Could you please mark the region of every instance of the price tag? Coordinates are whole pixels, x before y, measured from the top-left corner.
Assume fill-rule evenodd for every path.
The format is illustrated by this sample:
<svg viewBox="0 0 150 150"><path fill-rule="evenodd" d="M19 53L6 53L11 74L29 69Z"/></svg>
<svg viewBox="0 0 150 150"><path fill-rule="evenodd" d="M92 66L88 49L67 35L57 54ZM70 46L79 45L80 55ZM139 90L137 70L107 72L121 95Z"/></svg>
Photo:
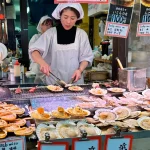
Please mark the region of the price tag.
<svg viewBox="0 0 150 150"><path fill-rule="evenodd" d="M58 142L48 143L44 143L38 142L38 150L51 150L49 149L54 150L69 150L69 143L67 142Z"/></svg>
<svg viewBox="0 0 150 150"><path fill-rule="evenodd" d="M88 140L84 141L83 141L78 138L72 140L72 150L101 150L101 137L91 137L89 138L88 136Z"/></svg>
<svg viewBox="0 0 150 150"><path fill-rule="evenodd" d="M25 142L25 137L10 137L12 138L7 138L3 140L0 140L0 150L25 150L26 149L25 146L26 145Z"/></svg>
<svg viewBox="0 0 150 150"><path fill-rule="evenodd" d="M137 34L137 36L150 36L150 23L138 23Z"/></svg>
<svg viewBox="0 0 150 150"><path fill-rule="evenodd" d="M90 3L103 4L108 4L108 0L54 0L55 5L56 4L61 3L69 3L67 2L71 3L69 2L76 3L88 3L92 4Z"/></svg>
<svg viewBox="0 0 150 150"><path fill-rule="evenodd" d="M109 22L108 21L106 22L105 33L103 33L107 36L119 37L126 38L127 38L130 26L131 25L125 24L121 24Z"/></svg>
<svg viewBox="0 0 150 150"><path fill-rule="evenodd" d="M131 136L125 136L122 138L112 138L112 136L106 136L104 148L104 150L132 150L132 141L133 137Z"/></svg>

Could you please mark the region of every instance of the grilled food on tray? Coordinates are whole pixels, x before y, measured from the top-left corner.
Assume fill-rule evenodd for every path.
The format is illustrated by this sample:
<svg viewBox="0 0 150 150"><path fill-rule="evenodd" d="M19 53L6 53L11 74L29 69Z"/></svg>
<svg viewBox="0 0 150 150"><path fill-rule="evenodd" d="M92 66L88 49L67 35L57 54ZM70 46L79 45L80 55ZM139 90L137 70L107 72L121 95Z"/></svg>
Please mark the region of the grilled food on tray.
<svg viewBox="0 0 150 150"><path fill-rule="evenodd" d="M26 124L26 120L24 119L17 119L11 122L10 123L10 124L14 124L20 126L24 126Z"/></svg>
<svg viewBox="0 0 150 150"><path fill-rule="evenodd" d="M7 122L4 120L0 119L0 128L6 127L7 126Z"/></svg>
<svg viewBox="0 0 150 150"><path fill-rule="evenodd" d="M5 130L8 132L13 132L21 128L20 127L20 126L13 124L9 124L6 128L5 126Z"/></svg>
<svg viewBox="0 0 150 150"><path fill-rule="evenodd" d="M58 109L54 111L52 111L52 115L54 118L67 119L71 117L70 114L69 114L65 111L63 107L58 107Z"/></svg>
<svg viewBox="0 0 150 150"><path fill-rule="evenodd" d="M7 135L7 131L6 130L0 129L0 139L5 138Z"/></svg>
<svg viewBox="0 0 150 150"><path fill-rule="evenodd" d="M48 85L47 88L49 90L53 92L59 92L64 91L62 90L64 89L59 86L52 85Z"/></svg>
<svg viewBox="0 0 150 150"><path fill-rule="evenodd" d="M0 113L0 118L6 121L14 121L16 118L16 114L11 112L3 112L5 113Z"/></svg>
<svg viewBox="0 0 150 150"><path fill-rule="evenodd" d="M79 86L70 86L68 89L71 91L80 92L78 91L83 91L84 89Z"/></svg>
<svg viewBox="0 0 150 150"><path fill-rule="evenodd" d="M17 135L22 136L24 136L30 135L34 132L33 131L32 127L26 128L28 127L25 127L21 128L13 132Z"/></svg>
<svg viewBox="0 0 150 150"><path fill-rule="evenodd" d="M44 120L49 120L51 118L50 114L44 111L44 108L40 107L38 108L37 109L37 110L31 112L30 115L33 119Z"/></svg>
<svg viewBox="0 0 150 150"><path fill-rule="evenodd" d="M68 108L67 111L71 116L75 116L84 117L90 115L90 112L87 110L85 110L81 108L76 106L77 107L72 108Z"/></svg>

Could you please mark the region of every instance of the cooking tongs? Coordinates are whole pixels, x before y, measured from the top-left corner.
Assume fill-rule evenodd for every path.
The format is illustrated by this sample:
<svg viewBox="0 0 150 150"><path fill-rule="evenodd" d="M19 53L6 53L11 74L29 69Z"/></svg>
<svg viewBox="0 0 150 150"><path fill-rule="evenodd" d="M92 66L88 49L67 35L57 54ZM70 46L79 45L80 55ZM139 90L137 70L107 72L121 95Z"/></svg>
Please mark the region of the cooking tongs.
<svg viewBox="0 0 150 150"><path fill-rule="evenodd" d="M63 87L66 87L67 84L65 83L66 82L60 79L51 72L50 73L56 80L54 81L58 82L56 83Z"/></svg>

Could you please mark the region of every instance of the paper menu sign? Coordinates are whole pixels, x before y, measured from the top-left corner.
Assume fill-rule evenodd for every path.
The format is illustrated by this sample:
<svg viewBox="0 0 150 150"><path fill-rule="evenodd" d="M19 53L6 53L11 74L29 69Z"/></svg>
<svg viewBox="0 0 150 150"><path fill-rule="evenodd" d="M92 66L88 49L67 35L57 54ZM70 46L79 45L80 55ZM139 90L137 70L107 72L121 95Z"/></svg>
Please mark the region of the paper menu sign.
<svg viewBox="0 0 150 150"><path fill-rule="evenodd" d="M0 140L0 150L25 150L26 149L25 146L26 145L25 141L25 137L9 137L11 138L7 138L3 140Z"/></svg>
<svg viewBox="0 0 150 150"><path fill-rule="evenodd" d="M108 4L108 0L54 0L55 5L56 4L61 3L88 3L93 4L91 3L102 4Z"/></svg>
<svg viewBox="0 0 150 150"><path fill-rule="evenodd" d="M138 24L137 31L137 36L150 36L150 3L149 1L141 0L140 1L140 20Z"/></svg>
<svg viewBox="0 0 150 150"><path fill-rule="evenodd" d="M125 136L122 138L110 138L113 136L106 136L104 148L104 150L132 150L132 141L133 137L131 136Z"/></svg>
<svg viewBox="0 0 150 150"><path fill-rule="evenodd" d="M84 141L80 141L79 138L73 139L72 142L72 150L82 150L80 149L85 150L101 150L101 137L88 137L89 140Z"/></svg>
<svg viewBox="0 0 150 150"><path fill-rule="evenodd" d="M45 143L38 142L38 150L69 150L69 143L67 142L59 142Z"/></svg>
<svg viewBox="0 0 150 150"><path fill-rule="evenodd" d="M110 3L109 12L107 16L107 19L105 29L105 33L103 33L107 36L118 37L127 38L130 27L130 24L132 16L134 4L135 0L131 0L130 2L126 2L125 0L119 1L121 0L111 0Z"/></svg>

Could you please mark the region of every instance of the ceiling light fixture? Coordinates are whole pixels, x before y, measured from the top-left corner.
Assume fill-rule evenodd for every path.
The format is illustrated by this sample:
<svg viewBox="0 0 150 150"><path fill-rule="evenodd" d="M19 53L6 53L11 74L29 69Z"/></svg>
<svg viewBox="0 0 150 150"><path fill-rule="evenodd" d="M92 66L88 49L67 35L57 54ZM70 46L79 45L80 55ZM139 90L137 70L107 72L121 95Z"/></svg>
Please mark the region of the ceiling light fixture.
<svg viewBox="0 0 150 150"><path fill-rule="evenodd" d="M6 3L11 3L11 0L6 0Z"/></svg>

